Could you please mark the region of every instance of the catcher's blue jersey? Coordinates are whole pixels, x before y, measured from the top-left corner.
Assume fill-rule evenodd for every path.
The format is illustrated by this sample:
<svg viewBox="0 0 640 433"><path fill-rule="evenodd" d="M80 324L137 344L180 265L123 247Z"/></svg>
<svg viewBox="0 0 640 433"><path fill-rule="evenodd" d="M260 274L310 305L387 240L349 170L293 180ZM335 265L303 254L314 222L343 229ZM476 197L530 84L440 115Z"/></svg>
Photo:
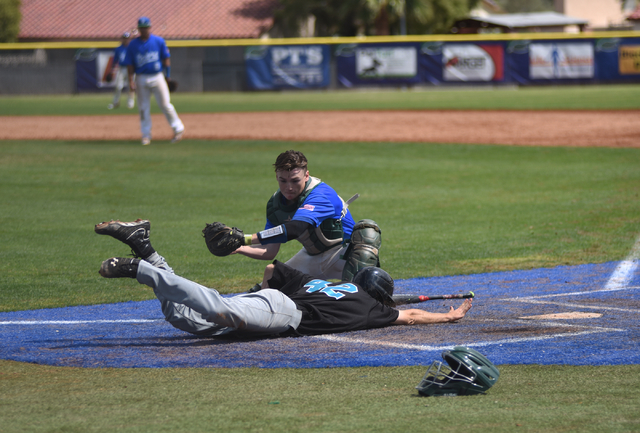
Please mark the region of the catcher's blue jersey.
<svg viewBox="0 0 640 433"><path fill-rule="evenodd" d="M318 228L325 219L340 219L343 207L343 202L333 188L323 182L312 190L292 217L292 221L301 221L309 223ZM350 238L355 223L348 209L345 216L342 220L342 226L345 238ZM274 227L268 219L265 228L266 229Z"/></svg>

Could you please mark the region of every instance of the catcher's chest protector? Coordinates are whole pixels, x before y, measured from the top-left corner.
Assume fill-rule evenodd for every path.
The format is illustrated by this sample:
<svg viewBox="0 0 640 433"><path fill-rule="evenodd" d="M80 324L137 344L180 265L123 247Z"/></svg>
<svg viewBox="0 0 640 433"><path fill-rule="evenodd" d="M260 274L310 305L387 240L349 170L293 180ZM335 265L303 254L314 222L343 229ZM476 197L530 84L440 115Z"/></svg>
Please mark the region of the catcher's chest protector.
<svg viewBox="0 0 640 433"><path fill-rule="evenodd" d="M312 228L302 235L297 240L300 242L310 255L316 255L326 251L342 243L343 239L343 234L342 221L335 219L327 219L321 223L319 227ZM279 190L272 196L267 205L267 218L271 224L275 226L280 225L287 221L291 220L293 216L314 188L320 184L322 180L310 176L305 189L294 204L290 205L283 203L281 192Z"/></svg>

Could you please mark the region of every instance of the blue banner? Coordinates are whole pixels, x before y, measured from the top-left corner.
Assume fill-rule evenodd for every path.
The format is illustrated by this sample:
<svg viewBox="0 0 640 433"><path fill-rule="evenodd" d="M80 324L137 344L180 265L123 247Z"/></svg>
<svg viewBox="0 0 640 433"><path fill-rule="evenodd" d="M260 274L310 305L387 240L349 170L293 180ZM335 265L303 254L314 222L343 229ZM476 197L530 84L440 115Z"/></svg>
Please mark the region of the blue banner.
<svg viewBox="0 0 640 433"><path fill-rule="evenodd" d="M115 83L106 81L106 72L110 71L113 60L113 50L83 49L79 49L76 53L74 57L76 69L76 88L78 92L93 92L101 90L110 90L114 87Z"/></svg>
<svg viewBox="0 0 640 433"><path fill-rule="evenodd" d="M603 81L638 81L640 77L640 38L627 38L623 39L617 38L595 39L595 55L597 71L596 78Z"/></svg>
<svg viewBox="0 0 640 433"><path fill-rule="evenodd" d="M321 88L328 87L330 83L330 51L328 45L291 45L287 46L254 46L245 48L245 62L247 82L249 88L253 90L268 90L292 88Z"/></svg>
<svg viewBox="0 0 640 433"><path fill-rule="evenodd" d="M493 41L476 41L372 44L340 44L335 50L337 81L344 87L375 85L435 85L469 83L503 83L520 85L640 81L640 38L607 38L597 39L575 38L577 39Z"/></svg>

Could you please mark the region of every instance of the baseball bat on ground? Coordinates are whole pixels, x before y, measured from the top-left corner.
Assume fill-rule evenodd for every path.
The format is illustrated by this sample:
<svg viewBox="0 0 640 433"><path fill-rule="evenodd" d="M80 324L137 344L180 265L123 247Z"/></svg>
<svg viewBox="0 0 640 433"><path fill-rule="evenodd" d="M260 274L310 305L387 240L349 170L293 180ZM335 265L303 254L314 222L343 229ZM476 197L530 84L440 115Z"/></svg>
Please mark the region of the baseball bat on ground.
<svg viewBox="0 0 640 433"><path fill-rule="evenodd" d="M392 295L393 300L395 301L397 305L417 303L434 300L449 299L459 299L472 298L476 295L471 291L466 294L435 295L432 296L420 295L400 294Z"/></svg>

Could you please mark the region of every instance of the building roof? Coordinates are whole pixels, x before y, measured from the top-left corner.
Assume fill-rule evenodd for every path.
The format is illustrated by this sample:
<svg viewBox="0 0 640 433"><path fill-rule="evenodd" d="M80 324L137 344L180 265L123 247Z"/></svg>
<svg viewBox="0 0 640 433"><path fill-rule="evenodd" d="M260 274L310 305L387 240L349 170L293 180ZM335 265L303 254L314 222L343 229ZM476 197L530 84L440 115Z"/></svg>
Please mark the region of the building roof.
<svg viewBox="0 0 640 433"><path fill-rule="evenodd" d="M142 16L150 17L153 33L168 39L212 39L257 38L269 30L273 22L273 12L278 0L80 0L22 0L21 5L22 20L19 36L20 41L47 40L63 41L68 40L109 40L118 39L121 34L136 27L138 18Z"/></svg>
<svg viewBox="0 0 640 433"><path fill-rule="evenodd" d="M533 13L502 14L479 17L473 16L469 18L502 27L515 28L547 27L556 26L581 25L587 25L588 21L583 19L570 17L556 12L537 12Z"/></svg>
<svg viewBox="0 0 640 433"><path fill-rule="evenodd" d="M629 15L627 16L627 20L640 20L640 5L638 5L636 9Z"/></svg>

